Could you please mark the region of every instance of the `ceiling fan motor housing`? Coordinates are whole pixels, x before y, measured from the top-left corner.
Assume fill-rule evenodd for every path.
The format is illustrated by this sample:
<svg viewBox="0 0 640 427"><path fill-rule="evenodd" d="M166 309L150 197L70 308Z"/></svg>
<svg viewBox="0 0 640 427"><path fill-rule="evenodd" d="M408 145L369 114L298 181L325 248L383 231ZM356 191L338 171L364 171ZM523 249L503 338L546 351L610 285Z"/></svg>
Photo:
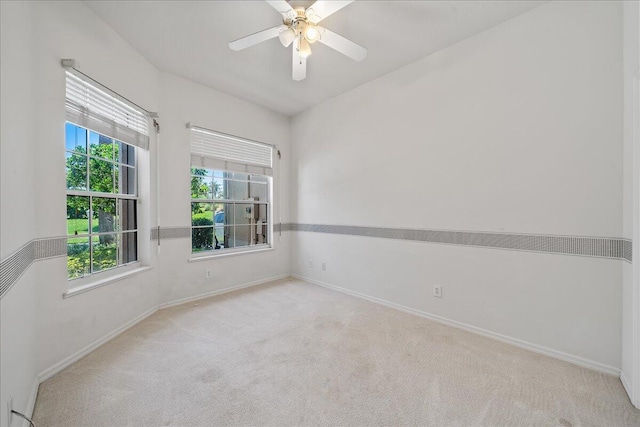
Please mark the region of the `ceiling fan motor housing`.
<svg viewBox="0 0 640 427"><path fill-rule="evenodd" d="M284 25L288 26L289 28L293 29L297 36L302 35L305 31L305 29L309 26L309 22L306 16L304 8L294 8L295 18L290 16L294 14L290 14L284 18Z"/></svg>
<svg viewBox="0 0 640 427"><path fill-rule="evenodd" d="M300 40L305 39L309 43L313 43L321 38L322 32L320 28L316 26L316 24L311 17L316 16L312 9L298 8L294 10L296 17L291 20L285 18L284 22L295 34Z"/></svg>

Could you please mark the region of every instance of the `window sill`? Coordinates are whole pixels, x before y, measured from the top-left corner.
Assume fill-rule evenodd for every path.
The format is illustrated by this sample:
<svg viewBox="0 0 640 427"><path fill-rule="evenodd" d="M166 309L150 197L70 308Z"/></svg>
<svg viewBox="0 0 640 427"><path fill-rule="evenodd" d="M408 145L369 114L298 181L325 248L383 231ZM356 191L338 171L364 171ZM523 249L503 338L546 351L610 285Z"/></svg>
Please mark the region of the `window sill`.
<svg viewBox="0 0 640 427"><path fill-rule="evenodd" d="M210 260L215 259L247 254L253 254L266 252L270 252L276 250L272 247L265 248L249 250L244 250L213 254L209 252L205 255L192 255L187 261L190 263Z"/></svg>
<svg viewBox="0 0 640 427"><path fill-rule="evenodd" d="M72 288L63 293L63 298L66 299L71 297L108 284L114 282L151 270L154 267L148 266L141 266L141 267L102 279L83 285Z"/></svg>

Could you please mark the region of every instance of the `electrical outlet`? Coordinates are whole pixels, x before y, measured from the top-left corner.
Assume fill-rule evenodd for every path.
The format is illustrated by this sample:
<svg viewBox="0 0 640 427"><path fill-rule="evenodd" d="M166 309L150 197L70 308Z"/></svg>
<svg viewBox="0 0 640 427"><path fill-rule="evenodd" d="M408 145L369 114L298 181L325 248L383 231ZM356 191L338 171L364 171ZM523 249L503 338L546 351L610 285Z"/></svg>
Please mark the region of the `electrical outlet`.
<svg viewBox="0 0 640 427"><path fill-rule="evenodd" d="M309 261L309 268L313 268L313 261L311 258Z"/></svg>
<svg viewBox="0 0 640 427"><path fill-rule="evenodd" d="M324 271L326 271L326 263L322 263L321 265L321 269Z"/></svg>
<svg viewBox="0 0 640 427"><path fill-rule="evenodd" d="M442 286L437 285L439 286L433 286L433 296L438 298L442 298Z"/></svg>
<svg viewBox="0 0 640 427"><path fill-rule="evenodd" d="M13 402L13 398L10 394L8 401L7 402L7 417L8 421L7 426L10 426L12 421Z"/></svg>
<svg viewBox="0 0 640 427"><path fill-rule="evenodd" d="M208 278L212 278L212 270L210 269L206 269L205 274L205 278L210 279Z"/></svg>

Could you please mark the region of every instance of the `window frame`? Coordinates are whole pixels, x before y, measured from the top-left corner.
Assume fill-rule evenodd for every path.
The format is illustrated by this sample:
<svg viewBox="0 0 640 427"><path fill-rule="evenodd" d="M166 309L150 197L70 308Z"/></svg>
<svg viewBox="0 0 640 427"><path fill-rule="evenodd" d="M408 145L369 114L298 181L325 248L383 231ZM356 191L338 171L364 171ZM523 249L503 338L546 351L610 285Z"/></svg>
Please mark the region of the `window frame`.
<svg viewBox="0 0 640 427"><path fill-rule="evenodd" d="M191 259L217 257L243 253L258 252L272 249L273 224L272 213L273 177L263 174L248 172L241 172L213 167L202 166L191 164L189 176L190 206L190 223ZM251 243L244 246L225 247L216 249L212 241L212 249L194 250L194 230L212 228L215 242L217 226L215 220L216 212L212 210L212 225L193 225L193 207L194 203L201 203L214 205L221 204L225 206L225 219L229 218L226 206L233 206L233 216L235 220L235 210L237 205L252 205L251 215L253 216L256 205L264 206L265 213L267 221L261 224L266 230L264 235L265 243ZM217 180L241 183L264 185L266 192L266 200L260 200L229 198L215 198L213 182ZM204 177L211 178L211 197L205 198L193 198L191 180L195 177L203 177L193 173L193 169L204 169L210 173ZM237 227L248 226L251 231L250 242L254 242L257 236L255 218L252 218L250 224L243 224L235 223L227 225L226 220L223 226L223 230L228 227L233 230L233 238L234 244L236 239L235 234ZM226 178L226 174L240 174L247 175L247 179ZM260 177L260 181L251 180L252 176ZM215 176L219 172L223 176Z"/></svg>
<svg viewBox="0 0 640 427"><path fill-rule="evenodd" d="M87 215L87 232L82 234L69 234L68 221L67 217L65 237L67 241L67 253L69 253L69 240L81 238L89 241L89 271L79 276L71 277L67 268L67 281L75 285L88 279L95 280L105 280L103 273L113 272L117 270L118 274L126 273L131 266L140 263L139 193L139 151L137 146L123 141L67 119L65 125L64 151L65 155L65 168L67 163L68 155L84 157L86 164L85 189L66 188L65 197L68 207L68 197L87 197L89 209ZM91 153L91 132L112 140L112 145L123 144L133 150L133 164L123 163L120 157L113 156L109 160ZM106 235L115 235L116 241L116 266L94 271L94 250L93 239ZM118 220L118 226L111 231L93 231L94 211L93 198L113 199L115 204L115 211L114 215ZM112 170L112 177L114 185L112 193L91 190L91 181L90 168L92 159L109 163ZM66 144L67 140L67 128L68 124L84 131L86 142L84 153L69 149ZM118 186L122 183L122 168L131 168L133 172L133 194L120 193L120 187L116 193L116 170L118 178ZM123 227L122 201L134 200L135 227L130 229ZM127 234L134 236L135 260L121 263L124 241L123 236ZM67 254L67 263L70 258Z"/></svg>

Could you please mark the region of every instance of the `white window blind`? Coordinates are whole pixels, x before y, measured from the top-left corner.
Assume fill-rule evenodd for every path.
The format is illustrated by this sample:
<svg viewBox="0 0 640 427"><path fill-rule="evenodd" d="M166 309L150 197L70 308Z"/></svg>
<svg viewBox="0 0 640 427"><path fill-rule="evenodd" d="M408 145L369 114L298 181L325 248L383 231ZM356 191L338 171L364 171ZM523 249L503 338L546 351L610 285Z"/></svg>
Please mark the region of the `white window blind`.
<svg viewBox="0 0 640 427"><path fill-rule="evenodd" d="M147 114L125 103L85 80L67 71L66 76L66 112L68 121L75 124L109 136L126 143L145 149L149 148L149 124Z"/></svg>
<svg viewBox="0 0 640 427"><path fill-rule="evenodd" d="M190 130L192 165L228 170L255 173L272 176L273 146L235 136L189 125Z"/></svg>

